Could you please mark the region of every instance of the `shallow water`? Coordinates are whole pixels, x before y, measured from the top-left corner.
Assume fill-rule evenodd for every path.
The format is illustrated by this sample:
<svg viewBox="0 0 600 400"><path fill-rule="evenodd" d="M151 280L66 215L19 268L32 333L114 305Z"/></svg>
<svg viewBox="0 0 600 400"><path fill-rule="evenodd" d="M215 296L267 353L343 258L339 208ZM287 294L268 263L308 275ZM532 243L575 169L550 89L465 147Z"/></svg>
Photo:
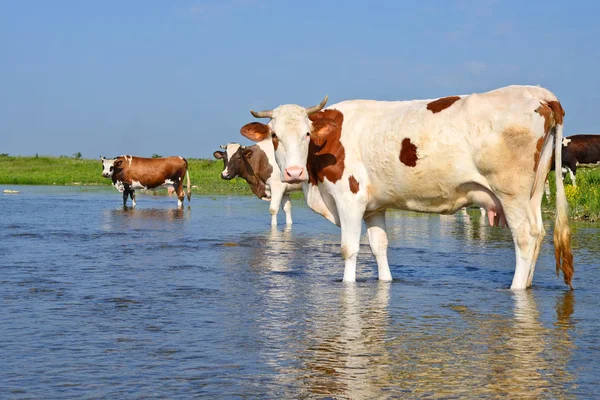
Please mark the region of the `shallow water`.
<svg viewBox="0 0 600 400"><path fill-rule="evenodd" d="M190 206L178 211L175 197L139 195L137 209L120 208L121 196L114 189L87 187L2 187L21 191L15 195L0 195L0 342L2 350L0 389L3 398L421 398L505 397L510 398L593 398L599 392L600 320L600 225L573 224L576 273L572 292L555 276L551 234L546 237L531 290L515 293L508 290L514 270L514 251L509 231L485 226L477 214L444 216L388 212L389 254L393 283L378 283L375 263L363 236L356 284L342 284L343 264L339 250L339 229L295 200L293 228L269 227L268 203L249 197L193 197Z"/></svg>

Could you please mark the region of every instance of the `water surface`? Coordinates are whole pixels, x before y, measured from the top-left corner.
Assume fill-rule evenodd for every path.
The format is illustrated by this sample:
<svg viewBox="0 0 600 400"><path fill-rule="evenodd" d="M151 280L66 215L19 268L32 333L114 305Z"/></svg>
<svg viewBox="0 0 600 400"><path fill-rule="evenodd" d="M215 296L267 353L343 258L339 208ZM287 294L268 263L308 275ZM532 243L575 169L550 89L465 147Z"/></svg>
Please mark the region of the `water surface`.
<svg viewBox="0 0 600 400"><path fill-rule="evenodd" d="M394 282L378 283L375 261L363 236L356 284L342 284L343 264L339 250L339 229L306 208L300 200L293 202L294 226L269 227L268 203L249 197L195 197L179 211L174 197L139 195L137 209L120 207L121 195L109 187L20 187L18 195L0 195L0 341L2 352L0 391L3 398L456 398L472 397L541 398L594 398L599 390L600 310L600 226L573 223L576 273L572 292L555 276L551 234L546 237L531 290L514 293L509 290L514 268L514 250L509 231L485 226L476 211L466 215L443 216L396 212L388 213L389 259Z"/></svg>

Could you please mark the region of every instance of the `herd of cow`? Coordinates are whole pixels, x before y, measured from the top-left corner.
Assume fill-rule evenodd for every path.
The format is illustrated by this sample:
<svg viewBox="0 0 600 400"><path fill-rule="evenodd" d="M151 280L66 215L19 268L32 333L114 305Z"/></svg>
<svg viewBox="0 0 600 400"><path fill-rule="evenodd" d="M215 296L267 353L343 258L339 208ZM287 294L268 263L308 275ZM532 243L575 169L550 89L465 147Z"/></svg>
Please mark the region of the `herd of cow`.
<svg viewBox="0 0 600 400"><path fill-rule="evenodd" d="M594 135L577 135L563 138L563 120L565 113L557 97L545 88L530 86L510 86L483 93L446 97L434 100L392 101L358 100L343 101L325 108L327 97L319 104L308 108L291 104L260 112L250 111L255 118L267 118L269 123L251 122L242 127L240 133L257 144L251 147L231 142L212 154L224 162L223 179L244 178L257 198L270 201L271 223L277 225L277 214L282 204L287 224L292 224L290 192L301 190L310 208L341 228L341 252L345 262L343 281L355 281L362 222L366 224L370 246L377 262L379 280L392 280L388 263L385 209L391 208L421 212L451 214L466 206L474 205L484 209L491 226L508 226L515 244L516 264L511 289L524 289L531 286L536 263L545 231L542 221L541 204L546 179L552 168L556 174L556 214L554 228L554 243L557 273L562 270L565 282L570 288L574 270L567 205L561 172L563 166L568 169L574 182L578 163L596 163L600 161L600 138ZM186 176L188 202L191 194L187 161L181 157L154 159L129 156L121 156L113 159L102 158L103 176L111 178L115 187L122 192L124 206L130 196L135 207L135 188L148 189L165 186L176 193L181 207L186 193L182 185Z"/></svg>

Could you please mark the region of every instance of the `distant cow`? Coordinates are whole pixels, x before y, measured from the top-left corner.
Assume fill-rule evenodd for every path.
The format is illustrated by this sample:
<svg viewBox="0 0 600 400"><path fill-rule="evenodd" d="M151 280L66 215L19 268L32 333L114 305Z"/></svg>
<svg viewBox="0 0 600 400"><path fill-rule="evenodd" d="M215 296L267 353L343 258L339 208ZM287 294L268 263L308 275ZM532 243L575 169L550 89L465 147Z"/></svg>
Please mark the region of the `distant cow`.
<svg viewBox="0 0 600 400"><path fill-rule="evenodd" d="M189 202L191 197L190 181L187 160L179 156L164 158L145 158L126 155L115 158L109 159L101 157L103 169L102 176L107 178L111 178L114 186L118 190L123 193L123 205L126 206L128 195L132 200L133 206L136 206L135 193L135 189L151 189L163 187L168 188L170 193L174 188L178 198L178 206L181 207L186 193L183 187L183 179L185 175L187 179L187 197Z"/></svg>
<svg viewBox="0 0 600 400"><path fill-rule="evenodd" d="M277 225L277 216L281 203L286 216L286 224L292 224L290 192L301 190L301 185L281 182L281 174L274 158L274 151L272 142L270 138L250 147L244 147L237 143L230 143L221 147L226 151L214 151L213 156L217 159L222 159L224 163L224 169L221 174L221 178L228 180L239 177L247 181L253 193L259 198L270 202L269 210L272 216L271 225Z"/></svg>
<svg viewBox="0 0 600 400"><path fill-rule="evenodd" d="M251 122L240 129L242 135L256 142L271 137L274 144L276 161L282 173L282 182L302 183L308 206L341 227L341 252L345 262L343 281L355 281L357 256L359 252L362 222L366 224L371 249L377 261L379 280L392 280L387 257L386 209L393 208L422 212L450 214L469 204L485 208L492 224L499 226L506 222L511 231L515 247L516 263L511 289L524 289L531 286L536 263L545 234L541 210L544 181L548 173L554 145L558 169L560 164L564 111L556 96L545 88L530 86L510 86L487 92L428 100L394 101L350 100L333 105L323 111L327 98L318 105L307 108L292 104L251 114L258 118L270 118L269 124ZM562 269L566 285L571 285L573 270L567 203L562 180L558 179L556 193L556 216L554 228L554 244L557 272Z"/></svg>
<svg viewBox="0 0 600 400"><path fill-rule="evenodd" d="M596 164L600 163L600 135L583 134L566 137L564 138L562 144L562 166L568 170L572 182L575 187L576 184L575 177L578 164Z"/></svg>
<svg viewBox="0 0 600 400"><path fill-rule="evenodd" d="M576 172L579 164L600 164L600 135L588 134L580 134L566 137L563 138L562 145L562 171L563 175L569 173L572 185L576 187ZM546 179L545 192L546 196L550 197L550 189L548 181Z"/></svg>

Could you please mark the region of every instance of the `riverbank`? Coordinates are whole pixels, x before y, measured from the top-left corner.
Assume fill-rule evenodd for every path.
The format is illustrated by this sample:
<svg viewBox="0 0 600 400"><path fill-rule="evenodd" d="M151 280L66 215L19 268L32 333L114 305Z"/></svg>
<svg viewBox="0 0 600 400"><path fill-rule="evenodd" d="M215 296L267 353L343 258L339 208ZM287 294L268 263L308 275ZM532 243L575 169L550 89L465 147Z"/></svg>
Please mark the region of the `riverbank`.
<svg viewBox="0 0 600 400"><path fill-rule="evenodd" d="M0 159L0 184L33 185L110 185L111 181L101 176L101 160L64 157L15 157L3 155ZM600 168L582 168L577 171L577 187L571 186L568 176L565 181L565 191L570 207L572 219L588 221L600 221ZM192 193L198 195L253 195L246 182L241 179L227 181L220 178L220 174L223 168L222 161L188 158L190 179L193 186ZM548 177L551 185L551 199L543 201L544 210L549 213L553 213L555 197L554 172ZM300 193L293 196L300 198Z"/></svg>
<svg viewBox="0 0 600 400"><path fill-rule="evenodd" d="M100 159L91 159L60 157L22 157L0 156L0 184L33 185L111 185L111 180L102 177L102 165ZM253 195L246 182L241 179L236 179L229 181L220 178L220 174L223 169L223 161L187 158L193 194L202 195Z"/></svg>

